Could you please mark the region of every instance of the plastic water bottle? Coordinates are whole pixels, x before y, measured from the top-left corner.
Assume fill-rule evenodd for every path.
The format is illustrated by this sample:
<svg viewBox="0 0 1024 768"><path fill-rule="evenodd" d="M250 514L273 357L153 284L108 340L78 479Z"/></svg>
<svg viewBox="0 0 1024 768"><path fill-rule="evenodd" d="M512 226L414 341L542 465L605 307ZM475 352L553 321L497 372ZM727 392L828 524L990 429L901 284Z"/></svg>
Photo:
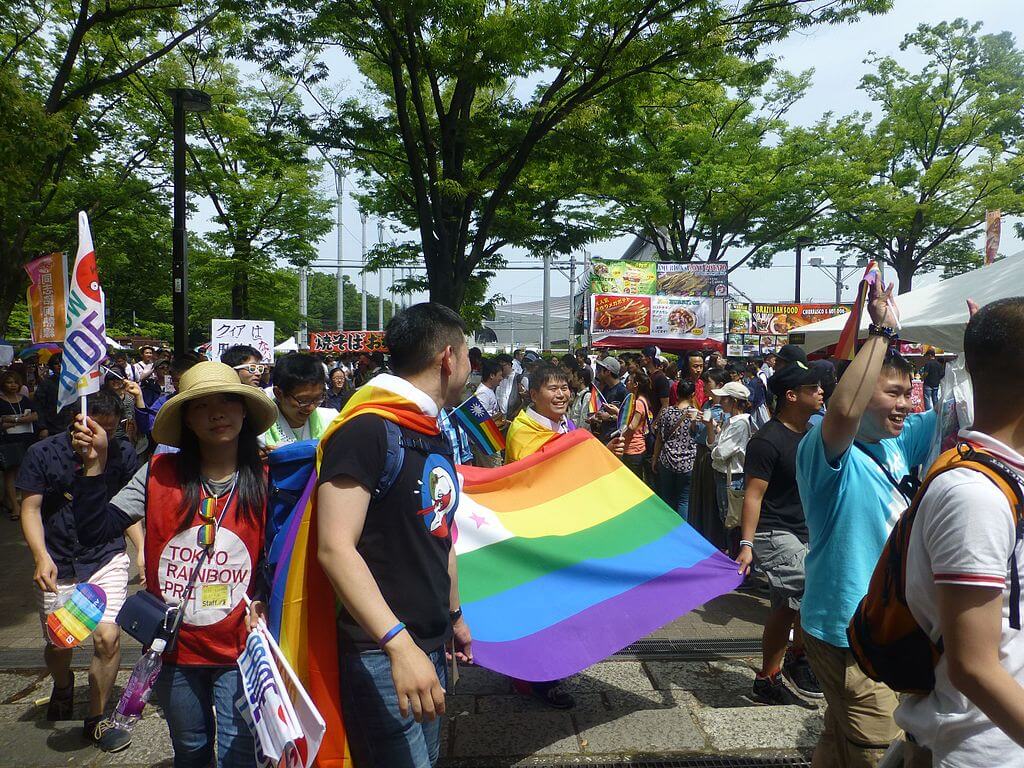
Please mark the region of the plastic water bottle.
<svg viewBox="0 0 1024 768"><path fill-rule="evenodd" d="M162 666L161 656L166 646L165 640L159 638L154 640L152 646L137 662L111 719L112 724L118 728L130 731L142 716L143 711L152 691L153 686Z"/></svg>

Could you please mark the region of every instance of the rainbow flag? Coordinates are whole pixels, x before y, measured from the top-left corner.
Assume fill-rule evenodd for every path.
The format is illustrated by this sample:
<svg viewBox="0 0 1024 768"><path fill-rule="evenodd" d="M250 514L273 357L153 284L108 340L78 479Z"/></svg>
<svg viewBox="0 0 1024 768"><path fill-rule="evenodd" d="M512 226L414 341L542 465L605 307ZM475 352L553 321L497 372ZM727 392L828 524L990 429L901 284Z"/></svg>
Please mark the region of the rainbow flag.
<svg viewBox="0 0 1024 768"><path fill-rule="evenodd" d="M491 416L477 397L472 396L455 409L452 414L471 437L488 456L496 454L505 448L505 438Z"/></svg>
<svg viewBox="0 0 1024 768"><path fill-rule="evenodd" d="M839 339L837 343L833 357L839 360L852 360L856 353L856 344L863 316L866 299L871 285L880 279L880 272L875 261L870 261L858 286L858 292L852 308L848 315Z"/></svg>
<svg viewBox="0 0 1024 768"><path fill-rule="evenodd" d="M475 663L520 679L538 681L561 679L594 664L711 599L734 589L742 581L733 562L698 534L588 432L576 430L551 440L544 448L529 457L497 469L459 467L465 481L455 525L461 605L472 632Z"/></svg>
<svg viewBox="0 0 1024 768"><path fill-rule="evenodd" d="M591 384L588 412L591 413L595 413L599 411L605 399L595 384Z"/></svg>
<svg viewBox="0 0 1024 768"><path fill-rule="evenodd" d="M623 434L627 429L632 418L636 411L636 400L633 394L629 392L620 405L617 423L617 429L619 434Z"/></svg>

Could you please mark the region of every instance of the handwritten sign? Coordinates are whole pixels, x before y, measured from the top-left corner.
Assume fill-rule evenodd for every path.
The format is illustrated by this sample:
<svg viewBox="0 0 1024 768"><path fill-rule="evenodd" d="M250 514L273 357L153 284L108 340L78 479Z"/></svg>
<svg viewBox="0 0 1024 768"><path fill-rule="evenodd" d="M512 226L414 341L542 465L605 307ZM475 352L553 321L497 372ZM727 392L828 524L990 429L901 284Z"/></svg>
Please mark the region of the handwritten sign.
<svg viewBox="0 0 1024 768"><path fill-rule="evenodd" d="M261 352L262 362L272 364L274 360L274 335L275 325L274 321L259 320L214 319L211 322L211 343L210 354L212 360L219 361L223 352L233 346L242 345L250 346Z"/></svg>
<svg viewBox="0 0 1024 768"><path fill-rule="evenodd" d="M387 352L383 332L377 331L325 331L310 333L310 353L333 353L340 354L349 353L358 353Z"/></svg>

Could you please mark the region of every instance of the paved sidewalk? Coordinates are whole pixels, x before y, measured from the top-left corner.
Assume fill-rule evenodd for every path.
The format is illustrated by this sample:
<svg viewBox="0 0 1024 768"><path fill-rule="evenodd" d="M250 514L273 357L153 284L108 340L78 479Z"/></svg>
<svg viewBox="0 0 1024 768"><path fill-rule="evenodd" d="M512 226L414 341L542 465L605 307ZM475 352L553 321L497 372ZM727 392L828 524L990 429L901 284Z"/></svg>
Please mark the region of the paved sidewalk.
<svg viewBox="0 0 1024 768"><path fill-rule="evenodd" d="M528 698L512 693L508 679L478 668L463 669L460 681L450 689L443 747L444 764L452 768L521 765L683 755L776 755L808 750L815 743L822 721L819 706L766 708L754 706L745 697L751 687L756 659L677 661L623 659L604 661L564 683L577 699L575 710L555 712ZM14 523L0 528L0 608L0 766L7 768L66 766L171 766L170 748L159 708L153 704L137 727L132 748L117 755L104 755L80 738L87 688L86 671L77 671L76 720L53 724L45 721L45 702L52 686L42 667L40 630L31 583L32 561ZM654 637L677 639L749 639L758 637L767 608L764 600L736 592L715 601L656 632ZM123 645L128 653L138 645L123 635ZM130 673L122 669L115 698Z"/></svg>

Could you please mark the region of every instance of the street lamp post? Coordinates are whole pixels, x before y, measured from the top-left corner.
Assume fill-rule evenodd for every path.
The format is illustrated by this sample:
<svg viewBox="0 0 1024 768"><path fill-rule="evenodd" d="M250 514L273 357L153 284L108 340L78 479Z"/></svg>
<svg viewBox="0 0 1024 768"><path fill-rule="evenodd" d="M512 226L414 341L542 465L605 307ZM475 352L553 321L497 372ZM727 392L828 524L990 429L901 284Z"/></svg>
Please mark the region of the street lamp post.
<svg viewBox="0 0 1024 768"><path fill-rule="evenodd" d="M211 97L203 91L191 89L168 89L173 105L173 224L172 235L172 296L173 344L176 355L184 354L188 348L188 285L187 276L188 268L186 226L186 171L185 167L186 143L185 116L187 112L205 112L211 108Z"/></svg>

